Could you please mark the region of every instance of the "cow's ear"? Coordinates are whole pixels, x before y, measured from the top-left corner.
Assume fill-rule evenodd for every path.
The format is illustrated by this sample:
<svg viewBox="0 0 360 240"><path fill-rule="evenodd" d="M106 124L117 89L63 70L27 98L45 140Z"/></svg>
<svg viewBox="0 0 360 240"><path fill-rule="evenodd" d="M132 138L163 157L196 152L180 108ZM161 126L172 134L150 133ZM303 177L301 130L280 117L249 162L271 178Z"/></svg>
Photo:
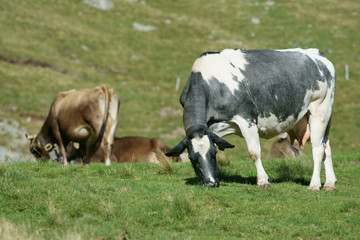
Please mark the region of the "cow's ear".
<svg viewBox="0 0 360 240"><path fill-rule="evenodd" d="M166 156L171 157L176 157L180 155L188 146L188 139L186 136L180 143L171 150L165 154Z"/></svg>
<svg viewBox="0 0 360 240"><path fill-rule="evenodd" d="M235 146L224 140L219 137L215 134L213 133L211 133L209 134L213 142L218 146L219 150L224 151L226 147L227 148L234 148Z"/></svg>

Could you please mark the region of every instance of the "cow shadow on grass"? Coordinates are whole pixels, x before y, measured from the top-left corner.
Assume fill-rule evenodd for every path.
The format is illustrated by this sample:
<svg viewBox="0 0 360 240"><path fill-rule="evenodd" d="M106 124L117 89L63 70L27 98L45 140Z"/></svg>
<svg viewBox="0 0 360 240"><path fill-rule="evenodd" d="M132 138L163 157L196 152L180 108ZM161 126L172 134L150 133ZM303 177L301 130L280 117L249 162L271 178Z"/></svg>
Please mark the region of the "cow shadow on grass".
<svg viewBox="0 0 360 240"><path fill-rule="evenodd" d="M272 162L271 166L266 166L266 170L269 177L269 183L275 183L292 182L306 186L310 184L312 169L311 163L300 159L290 160L283 160L279 159ZM257 178L256 173L249 176L243 176L237 172L242 170L235 170L231 168L218 168L218 175L220 182L225 183L237 183L242 184L257 185ZM198 185L200 180L196 177L185 179L187 185Z"/></svg>
<svg viewBox="0 0 360 240"><path fill-rule="evenodd" d="M219 178L220 182L225 183L238 183L245 184L256 185L257 184L257 180L256 176L246 177L244 177L240 175L221 175L223 176L219 176ZM198 177L195 177L191 178L184 179L186 180L186 184L191 185L200 185Z"/></svg>
<svg viewBox="0 0 360 240"><path fill-rule="evenodd" d="M256 176L244 177L240 175L229 175L225 176L219 177L220 182L225 183L235 183L253 185L257 185L257 178ZM282 175L281 177L273 178L269 177L269 182L272 183L295 182L293 183L299 184L304 186L308 186L310 183L309 179L303 178L286 178L284 179ZM200 185L198 177L195 177L191 178L186 178L185 180L187 185Z"/></svg>

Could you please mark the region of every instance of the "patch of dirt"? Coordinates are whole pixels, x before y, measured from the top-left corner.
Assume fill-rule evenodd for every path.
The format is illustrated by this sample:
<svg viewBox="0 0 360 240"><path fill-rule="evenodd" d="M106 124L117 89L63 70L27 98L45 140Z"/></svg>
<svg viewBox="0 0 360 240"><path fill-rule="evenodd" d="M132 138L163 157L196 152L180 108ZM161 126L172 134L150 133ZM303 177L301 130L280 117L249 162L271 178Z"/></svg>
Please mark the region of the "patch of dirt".
<svg viewBox="0 0 360 240"><path fill-rule="evenodd" d="M49 68L55 71L62 72L64 72L64 70L60 70L54 66L48 63L39 61L32 59L24 59L26 60L20 59L11 59L4 56L0 55L0 61L6 62L14 65L27 66L38 67L45 68Z"/></svg>
<svg viewBox="0 0 360 240"><path fill-rule="evenodd" d="M34 59L14 59L8 58L2 55L0 55L0 62L6 62L15 65L22 66L37 67L50 69L56 72L58 72L79 77L82 77L82 73L61 69L53 65L46 62L42 62ZM106 74L110 73L115 74L122 74L127 71L120 70L113 67L110 67L106 69L101 69L97 66L93 64L88 64L88 66L93 68L100 72L101 73Z"/></svg>

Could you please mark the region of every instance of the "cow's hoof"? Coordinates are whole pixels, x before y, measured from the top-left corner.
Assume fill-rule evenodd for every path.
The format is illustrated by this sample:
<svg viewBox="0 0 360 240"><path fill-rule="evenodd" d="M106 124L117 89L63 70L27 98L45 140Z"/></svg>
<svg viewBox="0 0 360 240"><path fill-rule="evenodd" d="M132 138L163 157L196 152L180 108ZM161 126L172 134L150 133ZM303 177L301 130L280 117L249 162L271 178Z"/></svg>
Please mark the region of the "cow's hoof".
<svg viewBox="0 0 360 240"><path fill-rule="evenodd" d="M257 187L262 188L270 188L271 186L271 184L269 183L266 183L262 184L257 184Z"/></svg>
<svg viewBox="0 0 360 240"><path fill-rule="evenodd" d="M308 188L309 190L318 191L320 190L320 187L318 186L309 186Z"/></svg>
<svg viewBox="0 0 360 240"><path fill-rule="evenodd" d="M335 186L328 185L324 185L323 189L326 190L331 190L329 191L336 190Z"/></svg>

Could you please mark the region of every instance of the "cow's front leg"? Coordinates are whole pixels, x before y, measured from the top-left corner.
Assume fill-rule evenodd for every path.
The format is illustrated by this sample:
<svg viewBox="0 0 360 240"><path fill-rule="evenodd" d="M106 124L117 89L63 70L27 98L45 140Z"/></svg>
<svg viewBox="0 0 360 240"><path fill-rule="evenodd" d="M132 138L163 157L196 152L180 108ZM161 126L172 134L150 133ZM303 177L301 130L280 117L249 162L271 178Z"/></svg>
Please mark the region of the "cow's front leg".
<svg viewBox="0 0 360 240"><path fill-rule="evenodd" d="M261 160L260 153L260 149L259 151L249 150L250 157L252 158L255 164L257 172L257 186L265 188L270 187L270 184L268 180L268 177L263 167Z"/></svg>
<svg viewBox="0 0 360 240"><path fill-rule="evenodd" d="M268 180L268 177L263 167L261 160L261 153L260 142L259 138L258 129L256 125L251 123L240 117L236 118L236 123L237 123L246 142L249 154L255 164L257 172L257 183L258 187L270 187L270 184Z"/></svg>
<svg viewBox="0 0 360 240"><path fill-rule="evenodd" d="M62 156L63 160L62 162L63 166L67 166L68 164L66 150L62 139L58 122L56 120L52 122L53 131L54 135L58 143L61 156Z"/></svg>

